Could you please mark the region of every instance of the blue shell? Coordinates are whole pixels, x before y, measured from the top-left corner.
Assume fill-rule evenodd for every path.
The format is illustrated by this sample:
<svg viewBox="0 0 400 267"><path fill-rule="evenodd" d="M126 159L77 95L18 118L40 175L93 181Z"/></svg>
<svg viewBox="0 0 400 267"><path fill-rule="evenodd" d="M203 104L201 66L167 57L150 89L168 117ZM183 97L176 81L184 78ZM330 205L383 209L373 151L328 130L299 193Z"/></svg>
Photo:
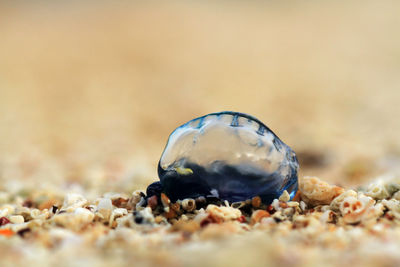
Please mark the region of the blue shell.
<svg viewBox="0 0 400 267"><path fill-rule="evenodd" d="M180 126L171 133L158 165L158 172L161 183L161 190L173 201L180 199L212 196L231 202L243 201L259 195L263 202L267 204L287 190L292 199L296 192L298 185L297 174L298 162L294 151L280 140L266 125L254 117L243 113L225 111L218 113L212 113L192 120Z"/></svg>

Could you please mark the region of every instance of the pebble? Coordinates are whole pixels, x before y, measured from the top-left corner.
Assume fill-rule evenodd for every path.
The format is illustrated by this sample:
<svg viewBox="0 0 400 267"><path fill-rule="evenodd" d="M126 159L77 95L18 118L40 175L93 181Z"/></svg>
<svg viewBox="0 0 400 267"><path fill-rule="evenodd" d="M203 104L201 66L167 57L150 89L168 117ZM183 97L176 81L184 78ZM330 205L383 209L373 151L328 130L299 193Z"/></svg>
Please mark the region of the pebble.
<svg viewBox="0 0 400 267"><path fill-rule="evenodd" d="M79 207L83 207L88 201L82 195L74 193L70 193L65 196L62 208L68 212L70 212L74 210Z"/></svg>
<svg viewBox="0 0 400 267"><path fill-rule="evenodd" d="M15 224L19 224L24 223L24 217L20 215L12 215L14 216L10 216L9 219L11 223Z"/></svg>

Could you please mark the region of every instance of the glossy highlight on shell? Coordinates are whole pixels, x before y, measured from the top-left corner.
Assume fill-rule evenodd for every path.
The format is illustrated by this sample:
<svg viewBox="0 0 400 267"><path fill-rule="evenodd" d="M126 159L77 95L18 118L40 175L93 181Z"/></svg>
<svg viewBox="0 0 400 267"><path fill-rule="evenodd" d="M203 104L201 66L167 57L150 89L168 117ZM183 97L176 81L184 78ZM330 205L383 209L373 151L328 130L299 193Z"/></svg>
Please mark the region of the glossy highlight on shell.
<svg viewBox="0 0 400 267"><path fill-rule="evenodd" d="M212 113L192 120L180 126L171 133L158 165L159 182L154 183L148 187L147 194L154 195L158 191L162 191L173 201L180 199L201 197L214 197L231 202L245 201L259 195L264 203L268 203L277 198L286 190L292 199L297 191L298 183L297 178L298 162L294 151L280 140L267 126L257 119L244 113L227 111L218 113Z"/></svg>

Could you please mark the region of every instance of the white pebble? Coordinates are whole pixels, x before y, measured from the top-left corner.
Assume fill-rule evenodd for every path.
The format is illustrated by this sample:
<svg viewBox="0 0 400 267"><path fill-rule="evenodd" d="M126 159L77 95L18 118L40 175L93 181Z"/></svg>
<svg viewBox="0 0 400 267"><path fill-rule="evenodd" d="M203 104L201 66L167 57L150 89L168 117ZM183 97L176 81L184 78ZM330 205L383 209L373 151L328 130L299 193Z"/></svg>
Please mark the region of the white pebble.
<svg viewBox="0 0 400 267"><path fill-rule="evenodd" d="M275 210L280 210L279 204L279 200L278 199L274 199L271 205Z"/></svg>
<svg viewBox="0 0 400 267"><path fill-rule="evenodd" d="M83 207L87 202L87 201L82 195L74 193L71 193L66 195L63 204L63 208L70 212L74 210L79 207Z"/></svg>
<svg viewBox="0 0 400 267"><path fill-rule="evenodd" d="M284 202L288 202L290 200L290 196L288 192L285 190L284 191L279 198L280 201Z"/></svg>
<svg viewBox="0 0 400 267"><path fill-rule="evenodd" d="M300 202L300 207L302 211L305 211L307 207L307 204L305 202L301 201Z"/></svg>
<svg viewBox="0 0 400 267"><path fill-rule="evenodd" d="M85 208L77 208L74 212L74 214L79 216L81 220L86 222L90 222L92 221L94 217L94 213L93 213L89 210Z"/></svg>
<svg viewBox="0 0 400 267"><path fill-rule="evenodd" d="M109 220L113 207L112 202L110 199L106 198L101 198L98 203L97 209L98 213L100 213L105 220Z"/></svg>
<svg viewBox="0 0 400 267"><path fill-rule="evenodd" d="M13 215L15 216L10 216L9 219L11 223L18 224L24 223L24 217L20 215Z"/></svg>
<svg viewBox="0 0 400 267"><path fill-rule="evenodd" d="M106 210L112 210L112 208L113 208L111 199L107 198L101 198L98 203L97 209L99 210L97 211Z"/></svg>

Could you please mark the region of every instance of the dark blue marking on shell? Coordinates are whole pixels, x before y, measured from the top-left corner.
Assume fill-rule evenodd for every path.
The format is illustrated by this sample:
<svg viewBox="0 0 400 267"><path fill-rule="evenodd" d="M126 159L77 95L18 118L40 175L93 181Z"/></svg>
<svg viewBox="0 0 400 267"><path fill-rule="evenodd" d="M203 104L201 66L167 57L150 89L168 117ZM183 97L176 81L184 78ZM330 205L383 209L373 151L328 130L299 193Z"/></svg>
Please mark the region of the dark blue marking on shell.
<svg viewBox="0 0 400 267"><path fill-rule="evenodd" d="M267 126L257 119L244 113L226 111L218 113L212 113L192 120L175 129L170 135L158 165L158 172L161 184L157 183L152 184L149 190L154 194L154 188L161 190L173 201L180 199L212 196L231 202L243 201L259 195L263 202L267 204L287 190L292 199L297 192L298 182L297 178L298 162L294 151L280 140Z"/></svg>

